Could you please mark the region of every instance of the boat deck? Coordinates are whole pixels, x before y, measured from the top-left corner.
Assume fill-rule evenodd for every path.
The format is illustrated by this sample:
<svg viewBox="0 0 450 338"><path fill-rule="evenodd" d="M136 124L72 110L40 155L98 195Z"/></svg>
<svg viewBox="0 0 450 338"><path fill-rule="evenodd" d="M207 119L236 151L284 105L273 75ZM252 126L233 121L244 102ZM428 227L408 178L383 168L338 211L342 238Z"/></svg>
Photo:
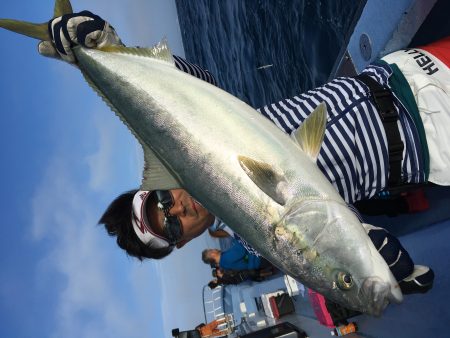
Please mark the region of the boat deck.
<svg viewBox="0 0 450 338"><path fill-rule="evenodd" d="M450 219L402 236L401 241L411 254L415 262L419 264L425 264L433 268L436 277L433 289L425 294L406 295L402 304L389 305L383 315L379 318L363 315L356 316L352 320L356 322L359 328L358 333L348 335L349 338L358 337L378 338L383 337L407 337L412 338L441 337L446 328L447 321L450 320L450 311L446 303L450 298L450 262L447 258L449 251L448 241L450 237ZM266 325L260 328L274 325L280 322L288 321L305 331L312 338L328 337L331 330L318 322L309 301L307 292L293 297L296 312L282 317L278 320L266 317L262 311L258 311L255 300L260 294L282 290L287 291L282 275L280 274L262 283L248 282L238 285L226 286L223 291L224 307L225 313L233 313L236 324L244 323L240 330L252 331L256 330L258 322L265 320Z"/></svg>

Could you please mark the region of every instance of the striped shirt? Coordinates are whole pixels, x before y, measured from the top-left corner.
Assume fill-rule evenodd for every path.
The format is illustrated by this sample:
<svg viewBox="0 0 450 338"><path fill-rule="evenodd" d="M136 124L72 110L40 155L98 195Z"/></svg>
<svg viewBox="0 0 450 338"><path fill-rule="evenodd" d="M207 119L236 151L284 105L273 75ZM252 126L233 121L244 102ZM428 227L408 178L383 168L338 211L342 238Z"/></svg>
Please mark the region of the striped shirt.
<svg viewBox="0 0 450 338"><path fill-rule="evenodd" d="M344 199L348 203L370 198L387 187L389 168L387 140L383 125L367 86L354 78L337 78L329 83L300 95L262 107L259 111L287 133L293 133L320 102L325 102L328 110L328 116L324 140L317 161L318 166ZM414 121L409 113L398 98L394 94L394 104L399 116L400 135L405 147L403 152L402 167L402 183L418 183L426 181L420 139ZM384 64L373 64L363 71L382 85L389 87L388 80L392 72L389 66Z"/></svg>
<svg viewBox="0 0 450 338"><path fill-rule="evenodd" d="M307 92L263 107L257 110L273 122L278 127L287 133L293 133L321 102L327 103L328 116L324 140L317 161L318 166L347 203L370 198L387 187L389 170L388 149L386 136L383 125L367 86L354 78L341 77ZM426 181L423 156L420 144L420 139L413 118L398 98L394 95L394 105L399 115L399 123L400 136L404 144L401 183L420 183ZM374 63L363 71L382 85L389 87L388 80L392 73L391 68L386 64ZM216 81L210 73L175 56L176 66L180 69L215 85Z"/></svg>
<svg viewBox="0 0 450 338"><path fill-rule="evenodd" d="M198 66L187 61L180 57L173 55L173 58L175 62L175 66L179 69L187 73L205 81L213 85L217 86L217 83L213 75L207 70L205 70Z"/></svg>

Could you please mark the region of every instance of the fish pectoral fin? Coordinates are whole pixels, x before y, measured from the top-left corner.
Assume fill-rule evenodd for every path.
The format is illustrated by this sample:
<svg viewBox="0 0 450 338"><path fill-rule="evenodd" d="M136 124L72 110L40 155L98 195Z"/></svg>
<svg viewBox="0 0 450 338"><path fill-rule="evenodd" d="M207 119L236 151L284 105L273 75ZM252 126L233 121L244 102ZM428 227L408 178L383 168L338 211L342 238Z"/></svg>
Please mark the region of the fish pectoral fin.
<svg viewBox="0 0 450 338"><path fill-rule="evenodd" d="M264 162L258 161L245 156L237 156L241 167L252 181L266 194L272 198L276 202L281 205L285 205L287 200L285 195L283 193L284 187L286 180L284 175L279 173L270 165Z"/></svg>
<svg viewBox="0 0 450 338"><path fill-rule="evenodd" d="M111 45L98 48L101 51L113 53L118 53L135 55L159 60L175 66L175 63L166 38L163 38L160 42L153 47L149 48L128 47L117 45Z"/></svg>
<svg viewBox="0 0 450 338"><path fill-rule="evenodd" d="M327 119L327 107L325 103L321 102L309 116L305 120L298 129L291 134L291 136L294 140L309 157L315 162L317 159L324 138Z"/></svg>
<svg viewBox="0 0 450 338"><path fill-rule="evenodd" d="M166 190L173 189L182 188L178 178L173 175L162 162L158 159L153 151L147 146L141 142L144 152L144 164L143 177L140 189L143 190Z"/></svg>

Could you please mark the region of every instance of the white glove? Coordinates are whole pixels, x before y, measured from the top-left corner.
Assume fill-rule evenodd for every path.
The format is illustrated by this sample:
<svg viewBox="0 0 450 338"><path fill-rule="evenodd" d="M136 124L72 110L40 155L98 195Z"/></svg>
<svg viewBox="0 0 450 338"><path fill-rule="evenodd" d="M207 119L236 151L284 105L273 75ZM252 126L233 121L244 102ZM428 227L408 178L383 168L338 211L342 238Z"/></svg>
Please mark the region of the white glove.
<svg viewBox="0 0 450 338"><path fill-rule="evenodd" d="M50 20L48 24L50 35L53 41L42 41L38 47L39 53L45 56L59 58L70 63L75 63L77 62L72 50L75 45L81 45L90 48L102 47L110 45L123 45L120 39L111 25L100 17L88 11L83 11L79 13L67 14Z"/></svg>

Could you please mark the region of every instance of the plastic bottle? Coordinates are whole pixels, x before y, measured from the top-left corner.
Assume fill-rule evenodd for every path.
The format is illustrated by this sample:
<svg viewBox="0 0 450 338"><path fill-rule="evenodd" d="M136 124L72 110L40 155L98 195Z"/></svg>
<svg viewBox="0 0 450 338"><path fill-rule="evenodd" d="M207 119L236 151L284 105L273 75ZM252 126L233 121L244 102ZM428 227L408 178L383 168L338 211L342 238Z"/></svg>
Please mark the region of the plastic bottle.
<svg viewBox="0 0 450 338"><path fill-rule="evenodd" d="M357 331L358 328L357 327L356 323L352 322L348 323L350 324L340 326L335 328L331 333L332 336L343 336Z"/></svg>

